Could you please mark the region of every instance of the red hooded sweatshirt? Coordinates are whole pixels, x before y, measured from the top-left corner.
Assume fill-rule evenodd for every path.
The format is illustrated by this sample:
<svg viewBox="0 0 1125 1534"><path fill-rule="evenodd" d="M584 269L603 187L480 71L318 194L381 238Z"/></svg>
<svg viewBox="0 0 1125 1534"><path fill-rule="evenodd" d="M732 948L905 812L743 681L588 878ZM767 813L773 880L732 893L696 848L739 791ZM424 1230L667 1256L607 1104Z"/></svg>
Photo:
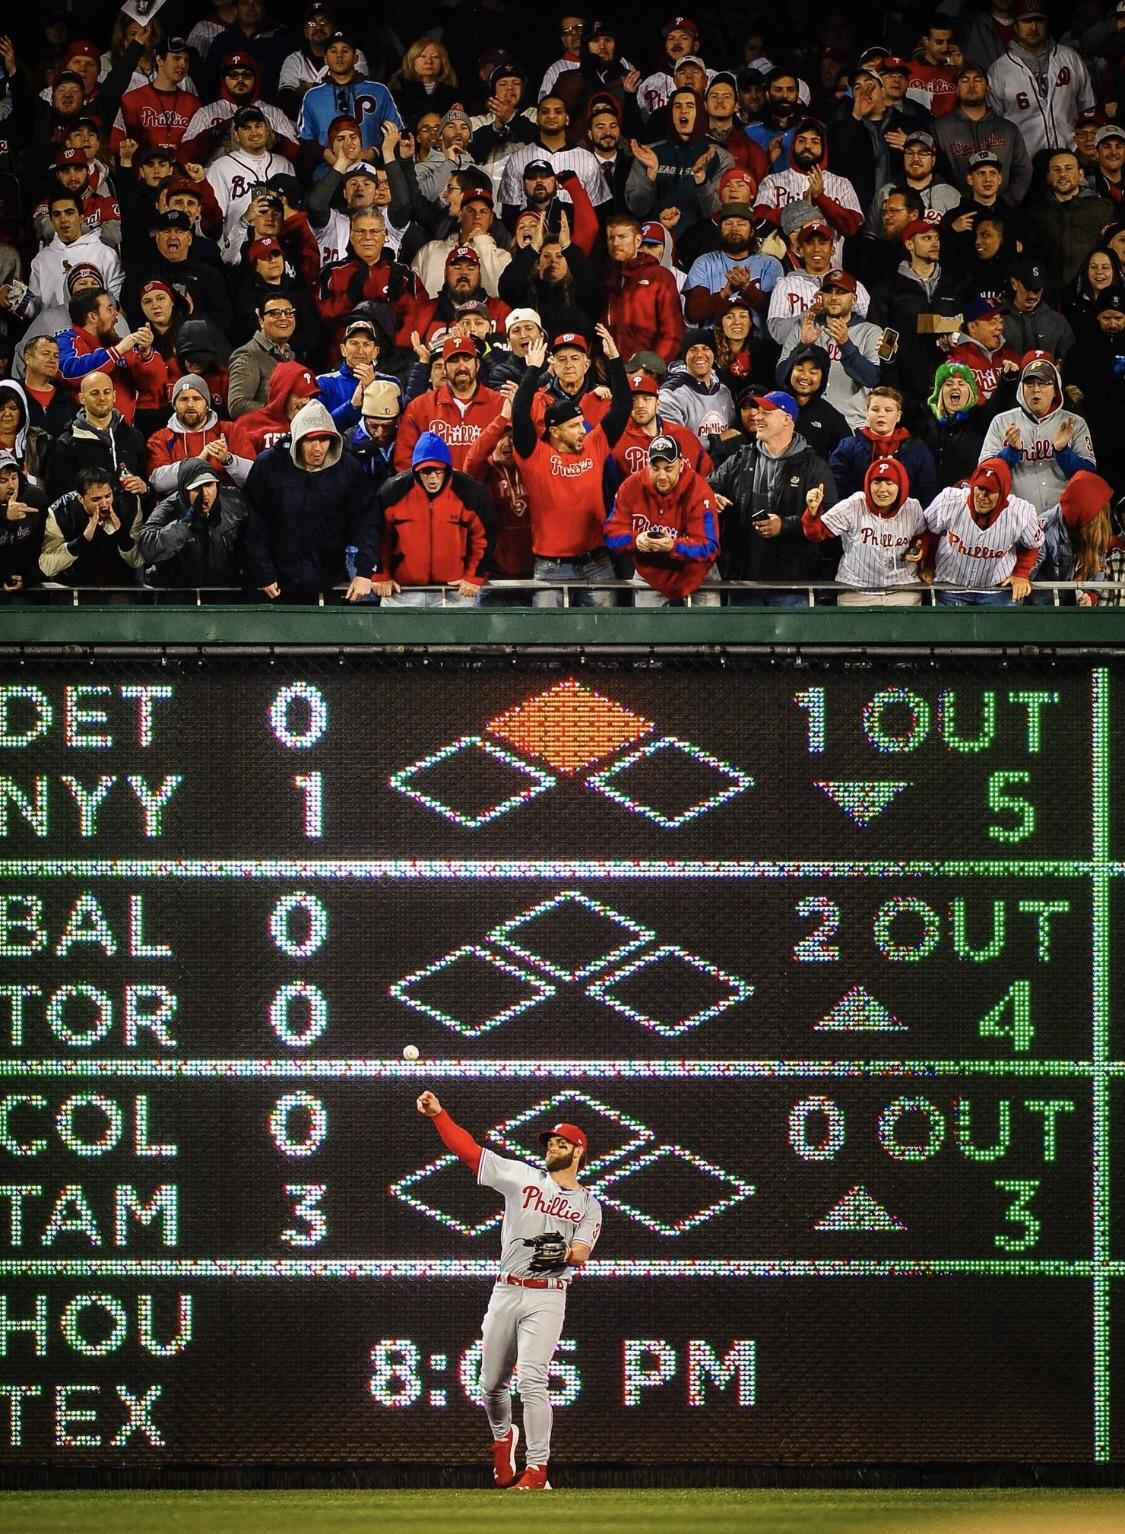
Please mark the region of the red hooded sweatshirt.
<svg viewBox="0 0 1125 1534"><path fill-rule="evenodd" d="M266 405L235 420L228 440L229 449L237 456L254 459L265 449L274 445L290 433L290 421L285 406L291 393L300 392L308 399L320 393L315 377L303 363L295 360L279 362L270 377Z"/></svg>
<svg viewBox="0 0 1125 1534"><path fill-rule="evenodd" d="M606 523L606 545L612 552L630 552L638 574L649 586L672 598L684 597L700 587L719 552L718 515L715 500L707 482L684 462L678 481L670 491L663 494L654 486L648 465L628 477L620 487ZM670 553L640 552L636 546L636 536L652 527L674 528L677 539Z"/></svg>
<svg viewBox="0 0 1125 1534"><path fill-rule="evenodd" d="M672 272L663 267L657 258L642 249L633 259L624 263L606 262L605 303L602 320L613 336L621 355L625 358L638 351L653 351L669 364L678 357L684 329L684 320L678 289Z"/></svg>

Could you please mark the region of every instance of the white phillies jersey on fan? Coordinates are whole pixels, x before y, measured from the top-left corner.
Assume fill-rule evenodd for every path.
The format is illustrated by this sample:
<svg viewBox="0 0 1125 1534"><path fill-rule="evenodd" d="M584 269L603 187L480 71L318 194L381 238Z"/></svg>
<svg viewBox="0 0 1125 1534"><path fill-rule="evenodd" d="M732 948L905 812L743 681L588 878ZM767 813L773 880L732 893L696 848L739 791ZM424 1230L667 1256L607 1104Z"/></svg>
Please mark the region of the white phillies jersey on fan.
<svg viewBox="0 0 1125 1534"><path fill-rule="evenodd" d="M935 565L935 580L967 589L987 589L998 586L1012 573L1019 548L1041 548L1043 541L1043 529L1035 509L1028 501L1012 495L995 521L985 528L980 527L969 512L966 486L944 489L924 512L926 526L939 537Z"/></svg>
<svg viewBox="0 0 1125 1534"><path fill-rule="evenodd" d="M485 1148L478 1172L478 1182L499 1192L504 1199L505 1207L501 1233L500 1271L522 1277L535 1276L530 1265L535 1255L534 1248L523 1245L524 1241L551 1232L561 1233L569 1243L581 1242L593 1249L601 1229L602 1211L598 1200L582 1187L563 1188L541 1167L499 1156ZM558 1275L567 1282L572 1277L574 1270L568 1267Z"/></svg>
<svg viewBox="0 0 1125 1534"><path fill-rule="evenodd" d="M917 585L919 580L917 565L905 563L905 556L914 540L925 531L922 508L915 499L908 496L892 518L882 518L869 511L863 492L857 492L821 515L821 524L842 538L843 552L836 578L840 584L871 591Z"/></svg>

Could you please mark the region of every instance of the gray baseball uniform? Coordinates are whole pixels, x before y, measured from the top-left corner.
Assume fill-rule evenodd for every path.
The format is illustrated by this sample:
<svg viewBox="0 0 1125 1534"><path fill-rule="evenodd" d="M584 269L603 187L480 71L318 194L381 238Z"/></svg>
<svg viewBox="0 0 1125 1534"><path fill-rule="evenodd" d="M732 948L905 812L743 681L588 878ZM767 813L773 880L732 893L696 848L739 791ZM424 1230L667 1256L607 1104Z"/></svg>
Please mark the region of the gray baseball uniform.
<svg viewBox="0 0 1125 1534"><path fill-rule="evenodd" d="M481 1395L495 1440L505 1438L511 1426L510 1377L516 1367L522 1400L527 1463L544 1466L548 1463L553 1412L547 1394L548 1369L560 1336L565 1314L566 1292L575 1270L561 1265L556 1275L531 1272L534 1249L523 1242L551 1231L561 1233L569 1243L581 1242L592 1249L600 1232L603 1212L597 1199L582 1187L562 1188L544 1168L496 1155L485 1148L481 1156L477 1181L501 1193L505 1207L501 1235L501 1269L482 1327ZM533 1288L508 1279L532 1280Z"/></svg>
<svg viewBox="0 0 1125 1534"><path fill-rule="evenodd" d="M891 519L880 517L871 512L862 491L853 494L820 515L822 525L842 539L843 553L835 579L843 585L873 591L919 585L918 565L904 562L913 541L926 530L921 505L909 496Z"/></svg>

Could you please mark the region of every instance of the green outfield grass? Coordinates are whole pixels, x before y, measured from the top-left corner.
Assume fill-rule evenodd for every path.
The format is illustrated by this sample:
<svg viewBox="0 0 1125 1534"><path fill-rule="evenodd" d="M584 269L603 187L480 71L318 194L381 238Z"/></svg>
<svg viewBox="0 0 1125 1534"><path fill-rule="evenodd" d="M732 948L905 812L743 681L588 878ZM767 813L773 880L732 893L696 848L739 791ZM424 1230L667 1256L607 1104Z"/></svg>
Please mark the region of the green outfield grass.
<svg viewBox="0 0 1125 1534"><path fill-rule="evenodd" d="M0 1494L1 1534L279 1534L369 1534L373 1531L454 1531L458 1534L557 1534L564 1529L580 1534L672 1534L912 1534L1121 1534L1125 1527L1125 1491L916 1491L590 1490L527 1496L481 1491L361 1491L287 1492L53 1492Z"/></svg>

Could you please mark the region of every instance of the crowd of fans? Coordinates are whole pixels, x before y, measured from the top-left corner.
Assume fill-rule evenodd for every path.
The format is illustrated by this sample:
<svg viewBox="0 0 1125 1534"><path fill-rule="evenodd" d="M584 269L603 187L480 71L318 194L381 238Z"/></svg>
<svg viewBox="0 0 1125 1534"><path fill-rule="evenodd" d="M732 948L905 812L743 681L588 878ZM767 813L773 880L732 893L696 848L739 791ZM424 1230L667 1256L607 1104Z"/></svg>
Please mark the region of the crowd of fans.
<svg viewBox="0 0 1125 1534"><path fill-rule="evenodd" d="M0 38L0 569L5 601L32 602L39 586L230 588L297 603L338 587L347 598L400 606L529 601L504 581L535 581L534 604L585 603L803 604L805 582L836 580L840 603L915 605L932 581L940 601L963 605L1033 599L1037 582L1075 581L1084 606L1125 560L1115 501L1125 493L1125 78L1125 0L945 0L941 9L819 10L801 0L757 23L743 5L719 2L694 17L531 15L514 0L412 0L348 17L325 3L271 16L264 0L134 1L112 17L91 9L17 18L28 32Z"/></svg>

